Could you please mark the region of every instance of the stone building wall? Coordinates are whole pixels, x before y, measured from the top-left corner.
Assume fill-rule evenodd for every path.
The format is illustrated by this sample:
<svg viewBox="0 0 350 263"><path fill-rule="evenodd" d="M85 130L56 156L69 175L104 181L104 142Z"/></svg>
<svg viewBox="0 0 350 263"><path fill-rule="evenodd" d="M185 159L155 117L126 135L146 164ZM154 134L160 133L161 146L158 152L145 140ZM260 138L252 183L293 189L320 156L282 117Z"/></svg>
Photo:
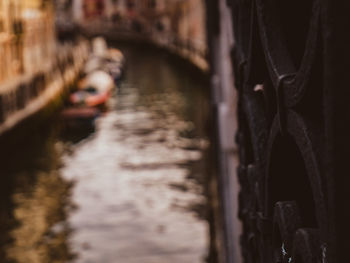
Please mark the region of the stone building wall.
<svg viewBox="0 0 350 263"><path fill-rule="evenodd" d="M149 40L155 44L175 52L185 58L190 60L202 69L207 70L208 66L206 60L207 47L206 40L206 27L205 4L205 0L73 0L73 17L75 22L87 31L94 32L94 35L109 35L113 34L114 37L133 36Z"/></svg>
<svg viewBox="0 0 350 263"><path fill-rule="evenodd" d="M0 66L0 84L22 74L32 73L36 71L52 58L55 44L54 27L53 10L49 2L44 2L37 0L1 0L0 7L0 55L2 59Z"/></svg>

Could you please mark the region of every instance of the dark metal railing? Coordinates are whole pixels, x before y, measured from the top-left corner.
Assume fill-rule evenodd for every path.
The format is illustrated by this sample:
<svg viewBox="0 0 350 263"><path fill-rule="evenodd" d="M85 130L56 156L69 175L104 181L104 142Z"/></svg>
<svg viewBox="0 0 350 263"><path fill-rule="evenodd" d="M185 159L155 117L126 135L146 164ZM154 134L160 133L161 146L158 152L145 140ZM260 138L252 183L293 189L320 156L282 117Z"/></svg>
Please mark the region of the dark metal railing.
<svg viewBox="0 0 350 263"><path fill-rule="evenodd" d="M348 72L350 63L349 39L347 29L350 24L349 14L350 4L346 1L299 0L287 2L274 0L219 0L206 2L213 8L209 12L209 41L216 38L218 43L222 43L221 35L227 33L223 28L227 22L222 19L223 13L230 13L232 19L234 42L230 58L220 56L219 45L211 44L211 55L213 78L220 76L220 61L228 61L233 65L234 85L238 95L237 111L238 129L236 136L239 162L237 173L240 184L239 197L239 217L243 224L241 243L244 262L282 263L286 262L303 263L347 262L350 230L349 224L350 210L344 203L349 194L350 180L346 172L348 168L347 159L350 153L350 117ZM223 85L219 80L217 89L223 89ZM222 197L224 203L228 195L224 193ZM228 187L221 187L225 192Z"/></svg>

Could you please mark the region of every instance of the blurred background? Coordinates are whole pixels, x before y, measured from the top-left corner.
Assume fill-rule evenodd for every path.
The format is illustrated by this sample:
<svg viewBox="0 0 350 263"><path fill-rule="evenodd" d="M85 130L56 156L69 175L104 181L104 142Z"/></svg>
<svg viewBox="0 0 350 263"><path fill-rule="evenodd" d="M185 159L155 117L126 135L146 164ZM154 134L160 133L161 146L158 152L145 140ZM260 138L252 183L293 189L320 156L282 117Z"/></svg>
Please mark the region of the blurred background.
<svg viewBox="0 0 350 263"><path fill-rule="evenodd" d="M214 262L209 232L208 183L213 166L210 156L210 114L206 33L205 2L200 0L0 0L0 144L1 173L0 182L0 262L143 262Z"/></svg>

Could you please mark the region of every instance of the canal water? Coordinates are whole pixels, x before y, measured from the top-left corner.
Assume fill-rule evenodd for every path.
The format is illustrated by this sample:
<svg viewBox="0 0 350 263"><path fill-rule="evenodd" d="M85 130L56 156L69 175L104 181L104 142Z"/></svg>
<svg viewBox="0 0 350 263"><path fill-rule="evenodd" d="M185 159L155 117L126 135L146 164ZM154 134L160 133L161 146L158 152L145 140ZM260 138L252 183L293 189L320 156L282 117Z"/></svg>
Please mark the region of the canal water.
<svg viewBox="0 0 350 263"><path fill-rule="evenodd" d="M96 121L95 130L66 130L58 114L32 133L26 135L26 141L17 143L12 149L1 149L0 206L0 262L31 262L152 263L186 263L205 262L208 252L208 224L206 220L206 200L204 184L208 170L208 98L206 84L181 67L174 65L166 54L153 50L144 50L125 46L123 50L128 61L125 78L109 102L107 110Z"/></svg>

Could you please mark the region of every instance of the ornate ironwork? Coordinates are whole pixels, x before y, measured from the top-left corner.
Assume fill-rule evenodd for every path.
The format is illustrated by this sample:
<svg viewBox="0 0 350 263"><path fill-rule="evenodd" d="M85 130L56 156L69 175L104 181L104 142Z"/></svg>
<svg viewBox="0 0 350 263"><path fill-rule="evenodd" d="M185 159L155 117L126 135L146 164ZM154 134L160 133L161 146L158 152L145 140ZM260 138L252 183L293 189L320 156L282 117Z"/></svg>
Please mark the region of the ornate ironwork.
<svg viewBox="0 0 350 263"><path fill-rule="evenodd" d="M350 143L350 100L350 90L348 81L350 58L349 46L350 40L346 30L350 24L349 14L350 4L345 1L297 0L293 1L265 0L217 0L216 5L225 5L226 10L232 14L234 39L235 43L232 52L235 84L238 94L238 128L236 139L238 145L239 165L237 172L240 184L239 203L239 217L243 224L243 233L241 243L244 262L285 263L350 262L345 256L350 243L346 239L349 235L349 208L344 203L349 194L350 179L347 174ZM217 10L214 15L209 11L209 19L219 21ZM208 32L212 35L224 33L217 29ZM219 53L212 47L211 54ZM214 74L217 69L212 62Z"/></svg>

